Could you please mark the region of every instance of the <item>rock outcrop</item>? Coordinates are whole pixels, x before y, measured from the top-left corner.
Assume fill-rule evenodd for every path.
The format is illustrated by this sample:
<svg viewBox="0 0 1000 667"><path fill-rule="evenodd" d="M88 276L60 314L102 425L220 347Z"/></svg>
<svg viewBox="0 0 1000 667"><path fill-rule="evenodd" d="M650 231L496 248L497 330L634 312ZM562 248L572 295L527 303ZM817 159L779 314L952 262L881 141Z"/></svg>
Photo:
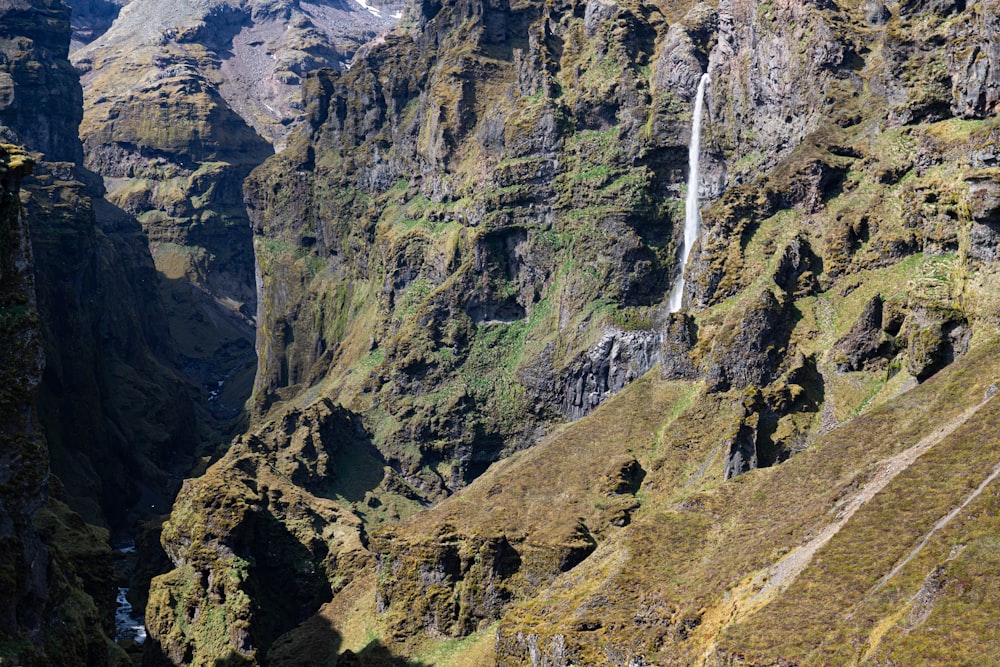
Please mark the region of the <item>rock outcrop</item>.
<svg viewBox="0 0 1000 667"><path fill-rule="evenodd" d="M616 393L650 369L658 359L660 338L658 332L622 331L611 330L605 333L597 343L587 351L585 356L571 363L566 372L565 386L558 391L558 395L564 396L563 410L569 419L578 419L588 414L611 395Z"/></svg>
<svg viewBox="0 0 1000 667"><path fill-rule="evenodd" d="M365 549L360 519L333 501L349 473L340 461L349 448L361 446L356 418L325 400L305 411L288 413L280 422L266 424L256 432L236 440L225 456L200 478L186 482L163 529L162 541L176 569L154 580L147 611L147 624L154 649L170 664L202 664L224 657L236 664L269 664L265 657L274 640L310 617L362 568L371 565L371 557ZM178 624L181 616L192 620Z"/></svg>
<svg viewBox="0 0 1000 667"><path fill-rule="evenodd" d="M769 290L764 290L737 319L731 319L726 329L715 338L711 351L704 362L704 377L715 390L744 389L754 386L759 387L768 384L777 377L779 366L786 356L786 347L790 331L788 300L780 300Z"/></svg>
<svg viewBox="0 0 1000 667"><path fill-rule="evenodd" d="M105 33L117 17L123 7L132 0L74 0L72 4L72 31L71 52L95 40Z"/></svg>
<svg viewBox="0 0 1000 667"><path fill-rule="evenodd" d="M867 302L858 320L846 336L837 342L832 351L838 371L844 372L861 370L865 364L876 357L883 344L882 334L884 301L877 295Z"/></svg>
<svg viewBox="0 0 1000 667"><path fill-rule="evenodd" d="M690 354L697 340L696 325L692 317L685 313L672 314L664 329L660 358L660 377L665 380L694 379L697 375L697 370Z"/></svg>

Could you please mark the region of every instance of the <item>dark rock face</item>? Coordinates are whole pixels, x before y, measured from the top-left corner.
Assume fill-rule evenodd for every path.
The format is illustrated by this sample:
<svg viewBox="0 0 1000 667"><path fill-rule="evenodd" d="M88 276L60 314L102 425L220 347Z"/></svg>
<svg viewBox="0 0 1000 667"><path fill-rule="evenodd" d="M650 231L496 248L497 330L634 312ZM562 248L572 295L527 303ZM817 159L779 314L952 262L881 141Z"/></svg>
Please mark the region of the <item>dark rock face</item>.
<svg viewBox="0 0 1000 667"><path fill-rule="evenodd" d="M949 117L982 118L995 112L1000 97L998 21L995 11L982 4L960 2L914 2L900 7L899 20L905 27L920 19L926 22L919 34L911 35L901 31L890 31L883 50L886 63L886 76L883 82L891 104L890 119L900 123L910 123L923 120L938 120Z"/></svg>
<svg viewBox="0 0 1000 667"><path fill-rule="evenodd" d="M660 358L660 377L665 380L694 379L697 374L697 368L689 355L697 340L696 327L693 318L685 314L672 314L664 330Z"/></svg>
<svg viewBox="0 0 1000 667"><path fill-rule="evenodd" d="M659 53L653 83L658 90L676 92L684 101L692 102L701 77L707 67L708 55L715 43L719 25L719 17L715 10L703 3L694 6L687 14L680 23L673 25L667 33L666 41Z"/></svg>
<svg viewBox="0 0 1000 667"><path fill-rule="evenodd" d="M73 0L70 4L72 11L72 37L71 50L78 48L93 41L102 35L112 24L119 14L123 6L127 5L131 0Z"/></svg>
<svg viewBox="0 0 1000 667"><path fill-rule="evenodd" d="M48 464L47 451L35 409L35 396L44 365L40 325L35 300L32 259L27 226L17 194L21 180L31 168L24 153L12 152L12 147L0 150L2 195L0 201L0 366L3 388L0 398L0 438L5 443L0 458L0 558L4 580L0 592L0 637L11 638L24 633L39 639L44 608L48 598L46 554L40 538L33 526L34 516L47 500Z"/></svg>
<svg viewBox="0 0 1000 667"><path fill-rule="evenodd" d="M49 454L45 435L35 410L45 364L42 341L43 323L36 303L34 265L27 220L19 195L20 182L32 168L30 157L9 145L0 148L0 379L4 388L0 392L0 532L0 640L8 647L3 656L17 664L75 664L91 666L124 664L125 655L106 638L113 633L114 602L110 552L106 533L101 535L50 495L50 488L56 485L49 472Z"/></svg>
<svg viewBox="0 0 1000 667"><path fill-rule="evenodd" d="M787 293L794 296L803 296L815 292L818 286L816 276L821 270L821 262L812 250L808 240L797 237L783 250L777 270L773 278L774 282Z"/></svg>
<svg viewBox="0 0 1000 667"><path fill-rule="evenodd" d="M92 522L125 526L127 509L139 500L142 482L125 471L140 465L162 470L177 465L185 471L195 442L192 392L169 368L178 365L156 289L156 278L143 233L137 222L102 199L99 179L81 167L83 153L77 135L82 99L79 82L67 59L70 34L69 8L60 3L18 3L9 8L2 29L26 31L5 41L3 74L12 84L12 99L19 101L0 110L0 126L41 155L32 177L24 182L23 199L35 257L34 271L47 363L38 399L55 472L64 478L71 503ZM161 512L169 500L165 484L153 482L149 489Z"/></svg>
<svg viewBox="0 0 1000 667"><path fill-rule="evenodd" d="M801 143L823 118L831 101L823 99L823 91L835 73L850 55L850 46L840 39L820 5L807 2L792 2L772 7L742 0L731 0L719 4L719 42L712 54L713 83L709 97L713 124L728 135L720 138L740 153L736 157L758 152L776 160ZM799 43L786 28L792 25L799 27L803 42ZM730 179L742 180L742 174L730 173ZM810 86L798 85L805 80L812 82Z"/></svg>
<svg viewBox="0 0 1000 667"><path fill-rule="evenodd" d="M565 388L561 393L564 397L563 409L569 420L578 419L588 414L609 396L619 391L628 383L636 379L652 367L658 359L660 336L655 332L632 332L608 331L583 357L570 365L566 372Z"/></svg>
<svg viewBox="0 0 1000 667"><path fill-rule="evenodd" d="M757 445L757 437L758 433L757 422L758 418L756 414L750 414L737 424L733 435L725 447L726 455L724 461L724 479L728 480L736 476L757 468L759 464Z"/></svg>
<svg viewBox="0 0 1000 667"><path fill-rule="evenodd" d="M789 329L786 305L779 301L770 290L764 290L742 315L731 331L715 340L711 353L703 363L702 369L711 387L717 390L740 389L767 384L777 376L778 366L784 358L784 348L788 340Z"/></svg>
<svg viewBox="0 0 1000 667"><path fill-rule="evenodd" d="M78 180L79 169L72 164L40 163L31 182L26 185L26 204L36 258L39 301L48 361L39 399L56 473L63 478L74 505L91 521L124 527L130 506L138 502L143 482L125 471L140 460L155 468L184 470L196 441L193 389L168 370L177 364L156 289L156 279L141 230L131 217L89 194L87 186ZM168 491L162 486L150 500L165 509Z"/></svg>
<svg viewBox="0 0 1000 667"><path fill-rule="evenodd" d="M837 369L841 372L861 370L867 362L875 358L878 354L882 345L883 299L877 294L867 302L858 320L847 335L835 344L832 351Z"/></svg>
<svg viewBox="0 0 1000 667"><path fill-rule="evenodd" d="M68 59L70 26L68 8L60 1L39 2L24 0L5 0L0 6L0 38L4 43L0 77L0 120L4 127L0 135L5 142L21 145L45 154L48 160L82 164L84 155L76 134L82 115L83 97L76 75Z"/></svg>
<svg viewBox="0 0 1000 667"><path fill-rule="evenodd" d="M971 206L972 222L970 257L983 262L991 262L997 260L1000 249L1000 184L992 173L966 179L969 184L969 199Z"/></svg>

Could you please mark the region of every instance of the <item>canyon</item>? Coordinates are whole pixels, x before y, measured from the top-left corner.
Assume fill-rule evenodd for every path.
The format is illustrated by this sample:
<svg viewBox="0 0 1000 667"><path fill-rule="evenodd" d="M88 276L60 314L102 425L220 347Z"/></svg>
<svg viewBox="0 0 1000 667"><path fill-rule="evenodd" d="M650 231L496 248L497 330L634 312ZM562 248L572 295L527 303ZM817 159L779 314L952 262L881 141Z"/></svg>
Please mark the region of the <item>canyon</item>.
<svg viewBox="0 0 1000 667"><path fill-rule="evenodd" d="M0 318L3 452L0 456L0 665L796 665L973 664L997 653L996 608L1000 306L1000 24L995 0L637 2L633 0L427 0L412 4L269 0L0 0ZM146 642L115 641L116 599L127 585L130 606L145 611ZM138 554L125 559L111 551L131 539Z"/></svg>

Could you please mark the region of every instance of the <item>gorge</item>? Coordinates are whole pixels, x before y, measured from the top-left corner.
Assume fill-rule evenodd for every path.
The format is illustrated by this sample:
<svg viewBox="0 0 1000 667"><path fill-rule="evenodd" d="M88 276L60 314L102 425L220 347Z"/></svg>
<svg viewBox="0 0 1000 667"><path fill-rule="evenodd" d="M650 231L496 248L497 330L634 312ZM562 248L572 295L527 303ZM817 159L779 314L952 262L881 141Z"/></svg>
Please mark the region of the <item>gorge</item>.
<svg viewBox="0 0 1000 667"><path fill-rule="evenodd" d="M0 438L0 665L619 665L987 665L998 654L997 613L1000 326L1000 21L995 0L828 1L450 0L405 4L322 0L0 0ZM146 613L142 645L114 632L127 604Z"/></svg>

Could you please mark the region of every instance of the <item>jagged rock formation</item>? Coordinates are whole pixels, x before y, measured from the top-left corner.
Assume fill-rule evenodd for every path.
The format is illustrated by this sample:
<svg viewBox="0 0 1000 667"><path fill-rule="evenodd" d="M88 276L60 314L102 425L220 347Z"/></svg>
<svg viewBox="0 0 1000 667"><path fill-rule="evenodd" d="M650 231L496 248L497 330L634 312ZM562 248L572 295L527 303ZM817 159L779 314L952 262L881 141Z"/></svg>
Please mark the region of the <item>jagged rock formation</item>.
<svg viewBox="0 0 1000 667"><path fill-rule="evenodd" d="M71 19L72 29L71 52L91 42L101 36L112 24L124 6L132 0L74 0L70 6L72 10Z"/></svg>
<svg viewBox="0 0 1000 667"><path fill-rule="evenodd" d="M876 358L883 346L882 334L884 315L884 303L880 295L876 295L867 302L858 319L846 336L837 342L833 350L838 371L842 372L862 370L866 363Z"/></svg>

